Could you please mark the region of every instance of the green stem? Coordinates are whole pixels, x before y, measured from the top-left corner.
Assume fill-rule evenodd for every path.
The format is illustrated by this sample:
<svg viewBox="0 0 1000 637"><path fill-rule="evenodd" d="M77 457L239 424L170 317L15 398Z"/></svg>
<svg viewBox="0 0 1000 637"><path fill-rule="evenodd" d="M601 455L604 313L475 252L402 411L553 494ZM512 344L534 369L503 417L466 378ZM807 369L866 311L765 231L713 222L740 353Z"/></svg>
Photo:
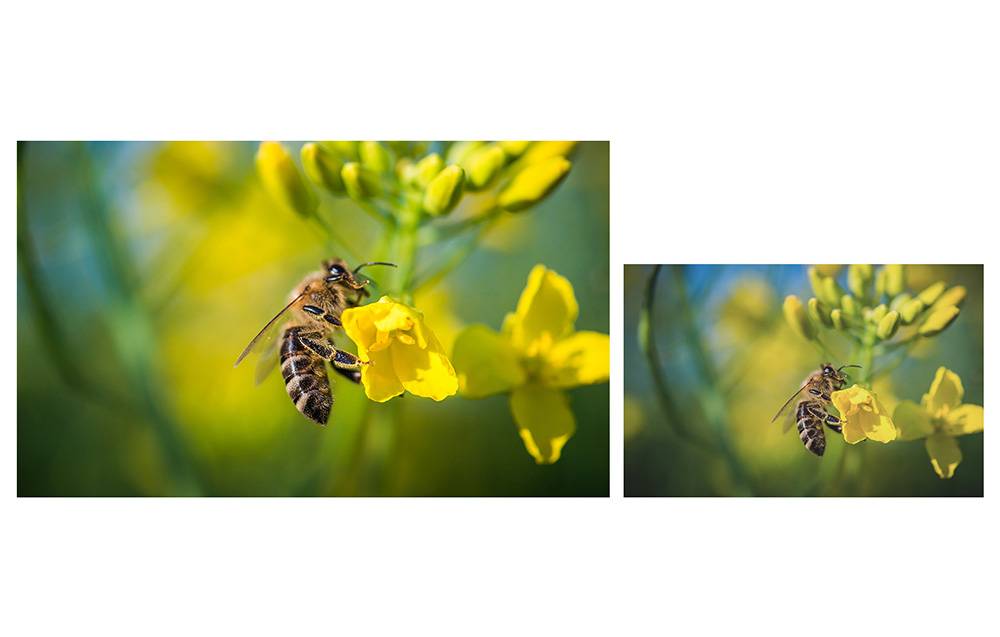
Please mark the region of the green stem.
<svg viewBox="0 0 1000 637"><path fill-rule="evenodd" d="M717 444L729 466L732 476L736 482L742 485L747 493L753 495L754 489L750 476L745 468L732 445L732 439L727 424L726 400L719 389L719 377L705 344L703 336L688 299L682 266L672 266L675 285L677 290L681 316L687 335L687 341L700 374L704 379L705 390L698 394L706 419L715 431Z"/></svg>
<svg viewBox="0 0 1000 637"><path fill-rule="evenodd" d="M394 291L406 301L410 301L411 291L416 264L418 245L417 239L419 215L412 211L408 211L402 215L402 222L395 233L396 255L396 261L398 268L396 283Z"/></svg>
<svg viewBox="0 0 1000 637"><path fill-rule="evenodd" d="M475 235L450 254L445 261L436 268L420 276L416 277L413 286L414 292L432 286L462 265L469 256L475 251L482 239L494 226L498 219L494 218L481 227Z"/></svg>
<svg viewBox="0 0 1000 637"><path fill-rule="evenodd" d="M489 224L495 220L503 213L503 209L498 207L492 206L484 212L474 216L465 218L455 222L435 228L430 233L431 239L430 243L446 240L457 236L468 230L475 229L485 224Z"/></svg>
<svg viewBox="0 0 1000 637"><path fill-rule="evenodd" d="M707 442L694 434L687 426L688 420L681 413L676 400L672 394L666 375L660 364L661 358L656 339L654 309L658 278L664 266L656 264L648 281L641 307L638 331L639 342L649 367L656 395L668 424L678 437L692 444L705 448L711 446Z"/></svg>
<svg viewBox="0 0 1000 637"><path fill-rule="evenodd" d="M861 368L860 379L860 384L869 389L871 388L871 381L873 373L874 355L874 349L876 340L875 326L869 326L866 330L865 334L863 338L859 354Z"/></svg>

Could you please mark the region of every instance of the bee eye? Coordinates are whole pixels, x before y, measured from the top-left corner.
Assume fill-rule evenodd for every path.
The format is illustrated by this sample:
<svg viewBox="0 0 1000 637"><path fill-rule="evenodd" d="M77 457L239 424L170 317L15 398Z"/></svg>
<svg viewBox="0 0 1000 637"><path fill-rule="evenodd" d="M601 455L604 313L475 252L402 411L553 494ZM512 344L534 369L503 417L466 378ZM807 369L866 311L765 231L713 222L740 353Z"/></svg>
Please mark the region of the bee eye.
<svg viewBox="0 0 1000 637"><path fill-rule="evenodd" d="M331 275L336 276L341 276L346 273L343 268L339 265L330 265L329 271Z"/></svg>

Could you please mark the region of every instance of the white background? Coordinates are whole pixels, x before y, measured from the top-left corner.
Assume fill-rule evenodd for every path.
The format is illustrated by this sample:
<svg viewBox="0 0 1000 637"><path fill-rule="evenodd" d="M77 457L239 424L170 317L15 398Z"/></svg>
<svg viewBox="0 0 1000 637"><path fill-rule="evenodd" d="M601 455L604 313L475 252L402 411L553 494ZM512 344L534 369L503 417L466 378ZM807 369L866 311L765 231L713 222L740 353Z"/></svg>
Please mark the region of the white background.
<svg viewBox="0 0 1000 637"><path fill-rule="evenodd" d="M994 630L997 571L996 471L986 471L986 498L970 500L622 499L621 263L652 262L936 262L986 263L987 402L996 397L993 258L996 254L1000 156L999 25L993 2L567 2L435 3L171 2L17 3L2 10L4 87L3 229L7 243L3 322L15 330L15 139L583 138L612 140L612 499L214 500L16 499L16 375L13 360L2 369L6 431L2 473L7 482L2 515L2 634L545 634L979 635ZM996 458L992 434L986 456Z"/></svg>

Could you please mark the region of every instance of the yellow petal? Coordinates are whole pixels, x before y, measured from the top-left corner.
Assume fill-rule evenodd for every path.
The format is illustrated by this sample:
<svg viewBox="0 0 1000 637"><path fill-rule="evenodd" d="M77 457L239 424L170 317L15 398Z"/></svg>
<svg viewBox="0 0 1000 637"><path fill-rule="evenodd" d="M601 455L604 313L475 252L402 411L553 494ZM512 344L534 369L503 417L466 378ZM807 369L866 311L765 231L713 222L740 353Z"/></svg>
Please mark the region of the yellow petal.
<svg viewBox="0 0 1000 637"><path fill-rule="evenodd" d="M422 314L413 308L387 297L382 297L378 302L345 310L340 318L345 332L358 347L359 357L372 363L362 368L362 381L369 399L382 402L402 393L404 389L415 395L440 400L457 392L458 385L457 376L439 341L424 321Z"/></svg>
<svg viewBox="0 0 1000 637"><path fill-rule="evenodd" d="M964 391L960 377L950 370L944 367L939 367L928 393L923 396L923 405L933 417L941 417L951 409L959 406L964 395Z"/></svg>
<svg viewBox="0 0 1000 637"><path fill-rule="evenodd" d="M404 388L396 373L391 352L387 350L381 350L375 352L371 352L368 358L369 364L362 367L361 372L361 380L368 398L377 402L384 402L403 393Z"/></svg>
<svg viewBox="0 0 1000 637"><path fill-rule="evenodd" d="M851 388L834 392L831 396L831 400L840 412L844 421L843 432L846 441L853 444L859 441L862 434L866 438L884 443L891 442L897 438L898 433L886 409L874 393L855 384Z"/></svg>
<svg viewBox="0 0 1000 637"><path fill-rule="evenodd" d="M572 329L578 314L578 307L572 285L566 278L548 269L543 265L536 265L529 275L527 284L518 302L516 312L505 325L510 331L515 347L530 356L546 351L558 340L567 335Z"/></svg>
<svg viewBox="0 0 1000 637"><path fill-rule="evenodd" d="M866 439L865 433L860 424L857 420L851 420L843 422L842 431L845 442L854 445Z"/></svg>
<svg viewBox="0 0 1000 637"><path fill-rule="evenodd" d="M902 401L895 409L893 415L893 422L899 430L899 440L910 441L920 439L931 435L934 431L930 415L922 406L912 401Z"/></svg>
<svg viewBox="0 0 1000 637"><path fill-rule="evenodd" d="M417 396L426 397L438 401L455 394L458 389L457 377L452 365L435 338L431 334L427 349L397 341L391 348L393 364L398 380L408 392Z"/></svg>
<svg viewBox="0 0 1000 637"><path fill-rule="evenodd" d="M465 329L457 338L453 350L453 363L457 372L460 390L463 395L476 398L507 391L524 383L525 374L514 348L506 337L483 325L474 325Z"/></svg>
<svg viewBox="0 0 1000 637"><path fill-rule="evenodd" d="M940 478L947 479L952 477L962 458L961 451L957 442L954 438L942 432L938 432L926 438L925 445L933 467Z"/></svg>
<svg viewBox="0 0 1000 637"><path fill-rule="evenodd" d="M510 401L512 412L527 451L533 456L538 464L552 464L560 458L562 448L575 431L575 419L568 405L568 399L562 391L543 387L534 383L513 389Z"/></svg>
<svg viewBox="0 0 1000 637"><path fill-rule="evenodd" d="M963 404L949 412L946 419L944 430L947 434L953 436L976 433L983 431L984 427L984 411L982 406L969 404Z"/></svg>
<svg viewBox="0 0 1000 637"><path fill-rule="evenodd" d="M609 377L610 355L610 341L608 335L595 332L584 331L575 333L557 342L545 357L542 378L543 383L551 387L566 388L582 385L606 382Z"/></svg>
<svg viewBox="0 0 1000 637"><path fill-rule="evenodd" d="M343 328L350 339L357 345L359 357L366 360L370 346L374 344L377 335L374 325L373 314L370 308L377 304L371 304L363 308L353 308L345 310L340 317Z"/></svg>

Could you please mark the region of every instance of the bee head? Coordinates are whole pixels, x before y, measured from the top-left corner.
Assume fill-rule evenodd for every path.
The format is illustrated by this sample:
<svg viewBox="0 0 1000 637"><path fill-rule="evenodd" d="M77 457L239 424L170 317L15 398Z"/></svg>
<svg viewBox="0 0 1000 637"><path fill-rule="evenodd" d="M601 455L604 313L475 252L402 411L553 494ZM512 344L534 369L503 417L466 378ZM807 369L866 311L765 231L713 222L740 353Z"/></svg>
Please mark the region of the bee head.
<svg viewBox="0 0 1000 637"><path fill-rule="evenodd" d="M325 280L328 283L337 283L344 282L353 287L357 285L352 273L342 259L335 259L323 261L323 268L326 273Z"/></svg>
<svg viewBox="0 0 1000 637"><path fill-rule="evenodd" d="M370 281L366 279L360 282L356 278L357 273L364 267L375 265L382 265L396 267L395 264L384 262L368 262L360 264L351 271L343 259L331 259L323 262L323 267L327 274L324 280L328 283L342 283L353 289L358 290L366 286Z"/></svg>
<svg viewBox="0 0 1000 637"><path fill-rule="evenodd" d="M847 375L842 372L843 369L848 368L861 368L861 365L851 364L844 365L837 369L833 369L831 365L825 364L823 368L823 372L824 376L831 377L841 385L847 384Z"/></svg>

